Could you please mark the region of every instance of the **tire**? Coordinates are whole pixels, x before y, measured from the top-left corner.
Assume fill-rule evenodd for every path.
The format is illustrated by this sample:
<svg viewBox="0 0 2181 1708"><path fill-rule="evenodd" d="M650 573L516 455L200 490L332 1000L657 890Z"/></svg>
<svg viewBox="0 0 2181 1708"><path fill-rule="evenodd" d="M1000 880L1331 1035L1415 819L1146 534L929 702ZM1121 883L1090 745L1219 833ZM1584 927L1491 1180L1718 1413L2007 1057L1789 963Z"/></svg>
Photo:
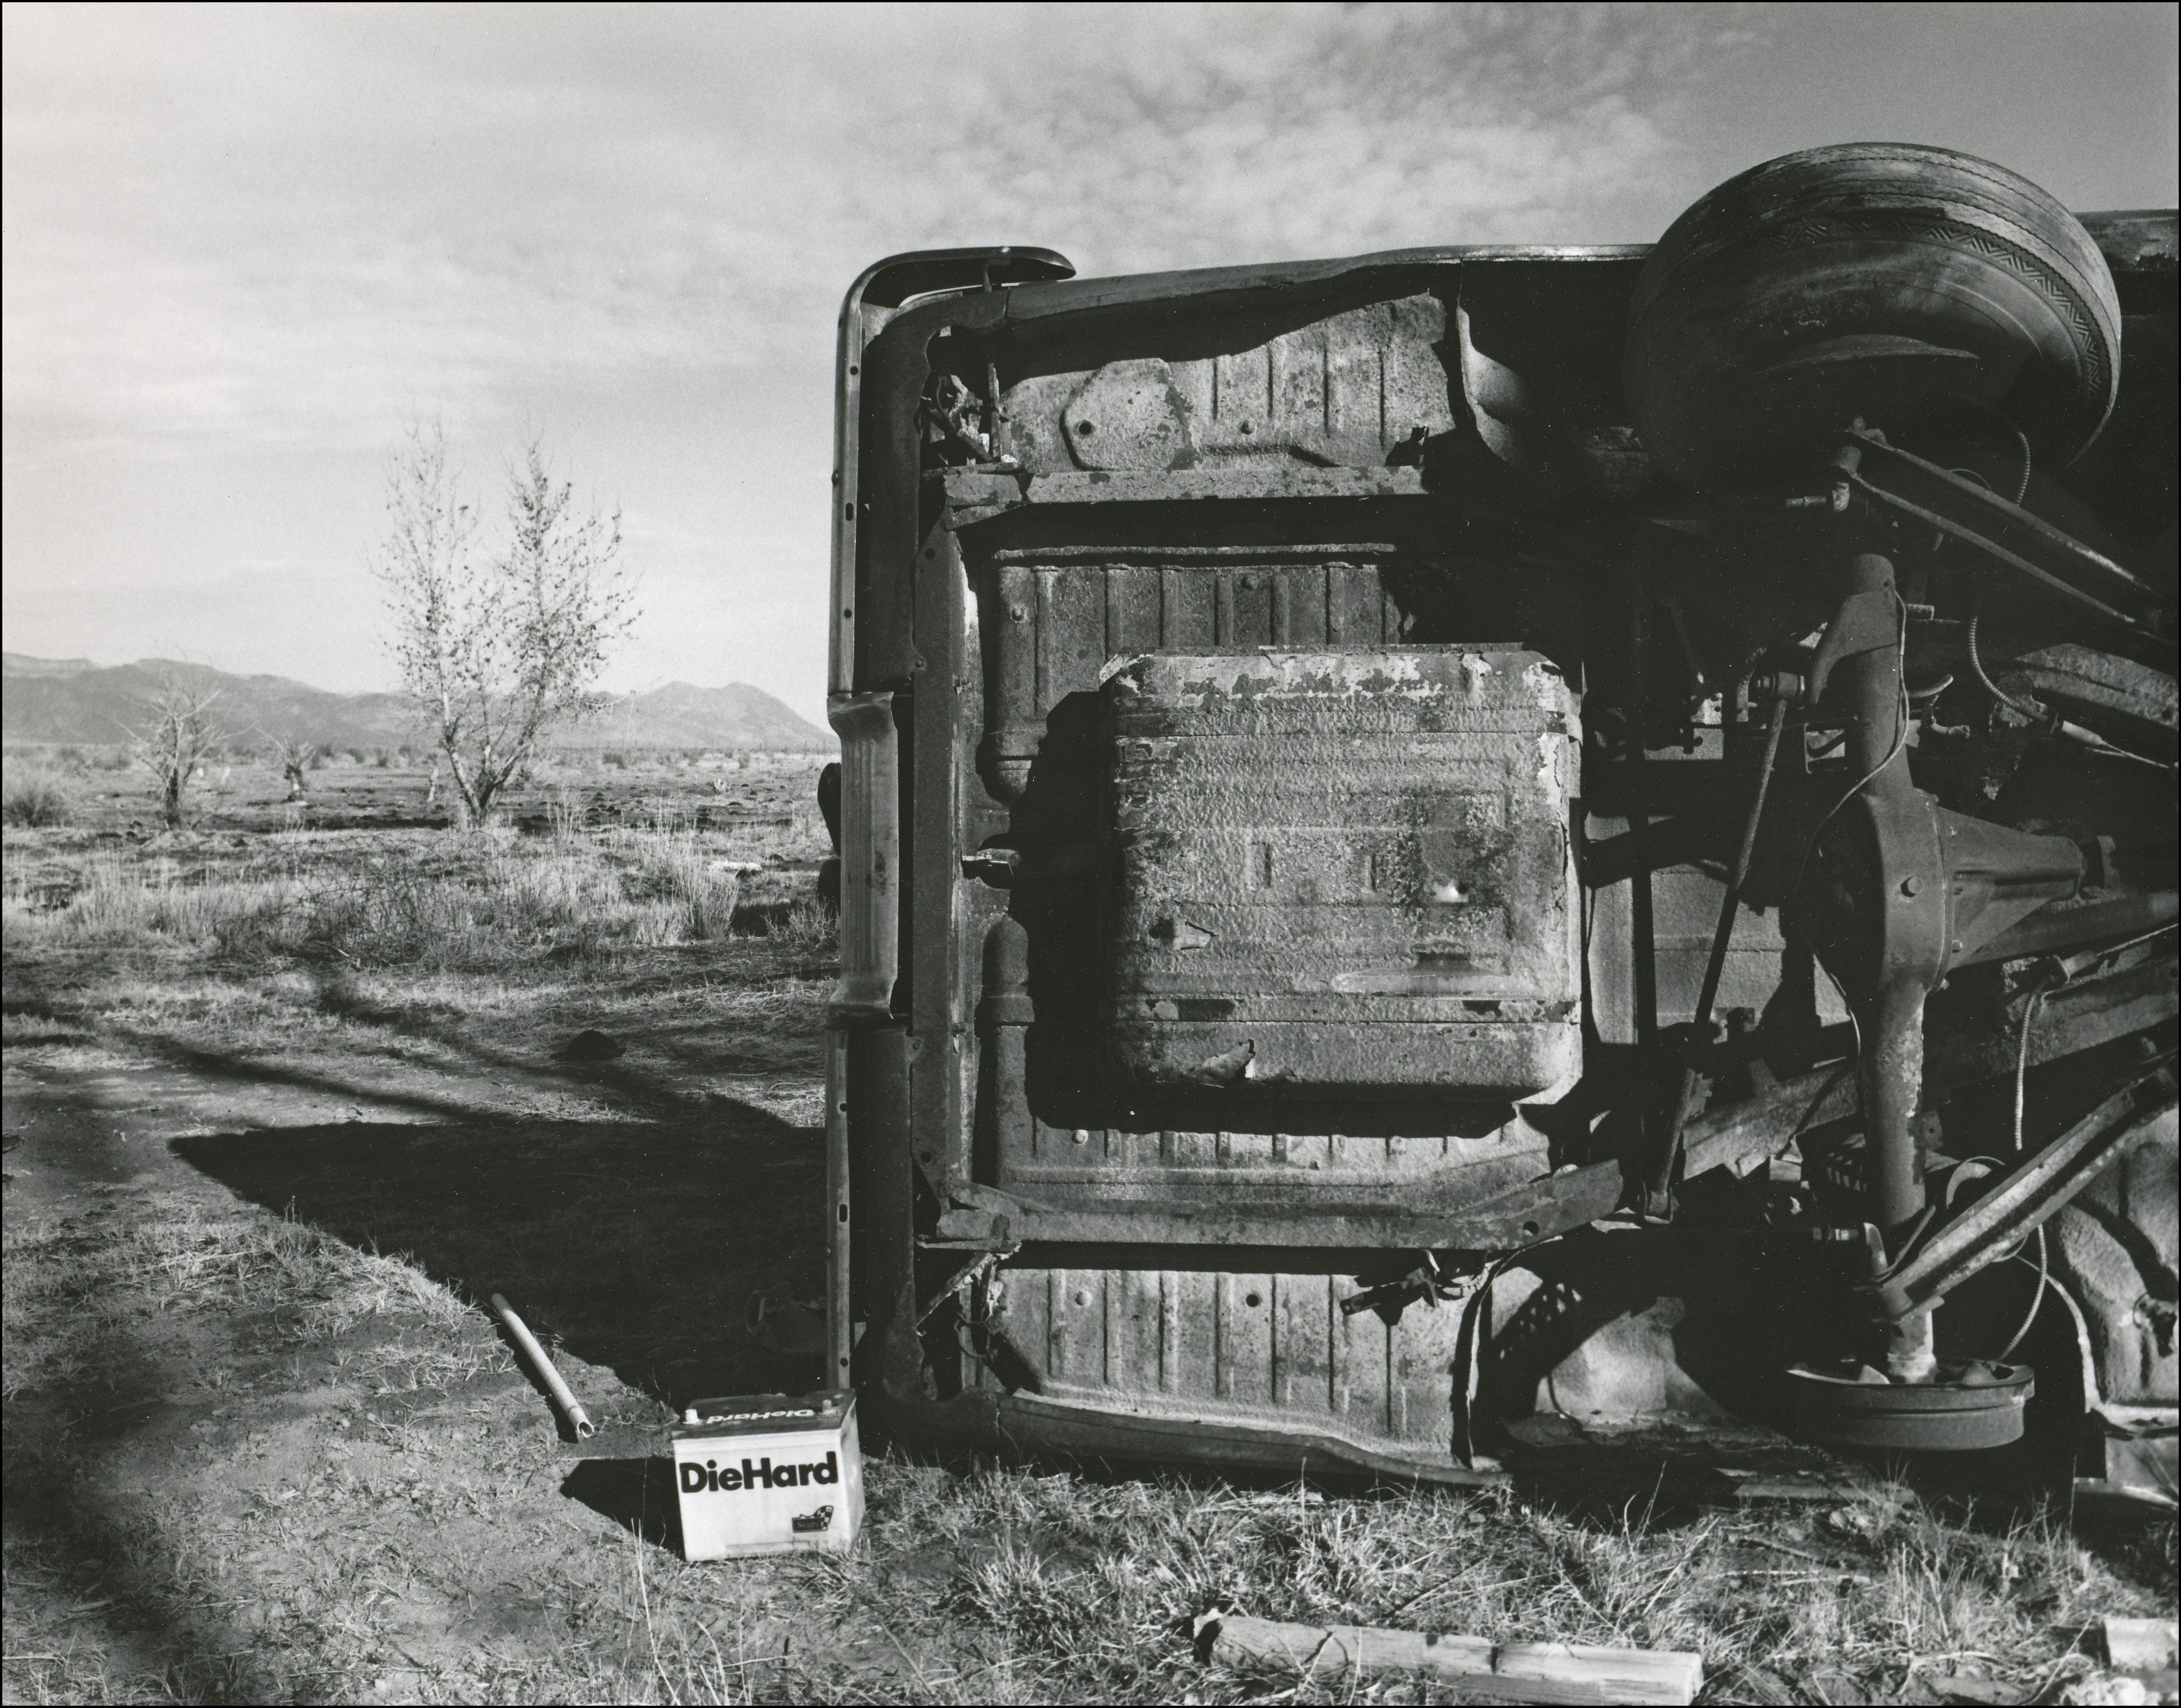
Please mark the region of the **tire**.
<svg viewBox="0 0 2181 1708"><path fill-rule="evenodd" d="M2095 438L2118 394L2122 321L2115 288L2105 259L2081 223L2037 185L2002 168L1952 151L1902 144L1860 143L1807 150L1756 167L1703 196L1673 223L1644 265L1632 306L1623 378L1636 425L1650 452L1675 478L1699 489L1730 489L1786 477L1856 418L1893 433L1967 403L2000 410L2028 437L2039 466L2065 465Z"/></svg>

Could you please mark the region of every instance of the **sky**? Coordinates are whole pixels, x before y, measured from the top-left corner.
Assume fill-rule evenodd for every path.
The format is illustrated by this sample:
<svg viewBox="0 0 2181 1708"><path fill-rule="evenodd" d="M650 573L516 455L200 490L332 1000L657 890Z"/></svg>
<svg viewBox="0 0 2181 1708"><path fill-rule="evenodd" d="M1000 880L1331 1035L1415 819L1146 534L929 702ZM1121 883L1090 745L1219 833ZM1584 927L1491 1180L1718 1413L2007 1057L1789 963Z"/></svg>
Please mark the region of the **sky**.
<svg viewBox="0 0 2181 1708"><path fill-rule="evenodd" d="M2177 200L2176 8L2171 5L890 7L8 6L1 44L0 377L4 377L0 606L8 650L110 663L163 655L351 691L393 686L370 562L383 531L385 465L408 422L441 421L487 500L531 434L588 504L621 510L643 613L606 686L748 681L823 718L833 328L842 289L870 260L914 247L1014 242L1059 249L1085 276L1454 242L1647 242L1710 185L1766 157L1831 140L1905 140L1968 150L2023 172L2078 210L2173 206Z"/></svg>

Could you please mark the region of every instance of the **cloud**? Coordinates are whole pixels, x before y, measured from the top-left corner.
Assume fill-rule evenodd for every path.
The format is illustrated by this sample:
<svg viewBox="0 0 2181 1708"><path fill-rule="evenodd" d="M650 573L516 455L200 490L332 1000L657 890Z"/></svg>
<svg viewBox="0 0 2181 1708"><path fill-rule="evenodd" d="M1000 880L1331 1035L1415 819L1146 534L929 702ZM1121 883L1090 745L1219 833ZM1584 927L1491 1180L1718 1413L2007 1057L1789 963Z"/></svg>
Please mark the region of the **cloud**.
<svg viewBox="0 0 2181 1708"><path fill-rule="evenodd" d="M814 713L821 676L832 330L841 289L871 259L914 247L1009 241L1057 247L1089 275L1463 242L1647 240L1708 185L1770 154L1855 134L1928 140L2003 159L2086 207L2169 203L2175 191L2172 8L1732 5L64 8L13 3L3 9L0 345L9 644L105 656L156 620L174 648L242 662L252 645L278 651L280 669L346 683L378 669L360 569L378 525L377 460L409 416L443 416L483 477L523 424L544 430L583 487L625 503L649 614L624 668L633 678L751 679Z"/></svg>
<svg viewBox="0 0 2181 1708"><path fill-rule="evenodd" d="M824 348L838 289L865 261L888 250L962 240L1046 241L1099 272L1505 236L1636 235L1621 213L1669 154L1676 89L1735 42L1734 14L1626 8L1229 8L722 12L10 12L8 50L7 410L19 435L151 442L190 435L374 443L405 412L483 407L581 383L678 369L732 377Z"/></svg>

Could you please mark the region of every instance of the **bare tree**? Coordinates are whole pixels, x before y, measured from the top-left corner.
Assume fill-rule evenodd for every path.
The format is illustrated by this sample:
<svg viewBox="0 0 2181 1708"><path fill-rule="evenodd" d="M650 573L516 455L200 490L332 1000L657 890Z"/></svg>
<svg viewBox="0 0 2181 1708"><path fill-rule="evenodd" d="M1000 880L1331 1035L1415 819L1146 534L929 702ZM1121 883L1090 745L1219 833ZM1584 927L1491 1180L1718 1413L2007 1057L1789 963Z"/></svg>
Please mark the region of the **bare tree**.
<svg viewBox="0 0 2181 1708"><path fill-rule="evenodd" d="M163 823L170 829L179 829L185 822L187 787L205 759L227 738L214 719L213 708L218 697L218 689L192 681L181 671L169 669L157 672L150 695L138 702L139 714L135 723L124 725L133 760L152 774L158 785Z"/></svg>
<svg viewBox="0 0 2181 1708"><path fill-rule="evenodd" d="M593 690L612 647L634 622L633 584L620 561L621 517L575 510L570 483L554 481L540 441L533 439L507 479L505 544L482 549L474 510L463 499L442 430L413 427L389 469L389 532L375 565L392 626L392 646L406 691L417 704L447 765L458 824L482 824L497 796L526 768L541 737L556 725L590 714L604 702Z"/></svg>
<svg viewBox="0 0 2181 1708"><path fill-rule="evenodd" d="M288 785L287 799L291 802L302 799L307 791L306 772L320 754L320 745L304 739L266 732L271 757Z"/></svg>

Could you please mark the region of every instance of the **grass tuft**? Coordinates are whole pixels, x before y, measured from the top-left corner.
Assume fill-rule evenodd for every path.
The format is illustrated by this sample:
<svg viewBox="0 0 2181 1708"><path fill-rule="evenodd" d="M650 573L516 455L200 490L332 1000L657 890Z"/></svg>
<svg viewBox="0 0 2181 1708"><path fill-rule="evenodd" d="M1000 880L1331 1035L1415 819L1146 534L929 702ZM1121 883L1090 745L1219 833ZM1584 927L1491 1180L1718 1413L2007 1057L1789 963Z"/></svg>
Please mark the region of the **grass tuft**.
<svg viewBox="0 0 2181 1708"><path fill-rule="evenodd" d="M4 942L9 954L36 955L159 945L262 965L292 961L353 967L490 968L517 966L554 956L596 961L624 951L727 939L742 890L742 863L725 857L721 845L691 830L614 829L600 833L528 839L503 835L435 839L428 851L342 846L339 838L300 830L274 839L286 846L238 863L205 862L185 873L175 860L96 851L69 866L58 884L9 875L4 905Z"/></svg>
<svg viewBox="0 0 2181 1708"><path fill-rule="evenodd" d="M44 769L24 765L9 769L0 784L0 821L9 826L22 828L56 828L73 824L77 813L73 792L60 778Z"/></svg>

